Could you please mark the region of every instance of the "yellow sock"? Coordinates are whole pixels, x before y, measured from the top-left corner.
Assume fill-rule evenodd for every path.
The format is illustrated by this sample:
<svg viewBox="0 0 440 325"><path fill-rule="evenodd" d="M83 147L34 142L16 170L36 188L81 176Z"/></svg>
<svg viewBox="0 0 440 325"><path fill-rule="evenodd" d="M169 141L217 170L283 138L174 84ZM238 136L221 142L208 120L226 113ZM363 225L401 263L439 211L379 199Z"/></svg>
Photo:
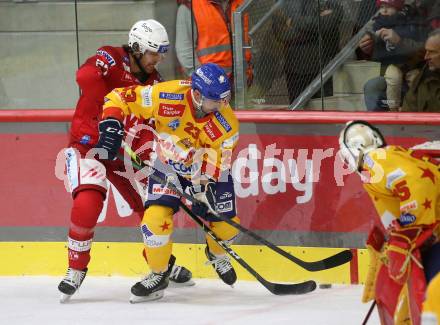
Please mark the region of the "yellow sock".
<svg viewBox="0 0 440 325"><path fill-rule="evenodd" d="M221 222L211 222L210 227L215 234L222 240L230 240L237 236L240 231L223 221ZM225 251L212 239L208 236L206 236L207 243L209 248L209 251L215 255L224 255ZM236 215L232 220L238 223L241 221Z"/></svg>
<svg viewBox="0 0 440 325"><path fill-rule="evenodd" d="M148 260L148 264L151 270L156 273L165 271L168 267L168 263L172 252L172 242L170 239L173 229L173 209L168 207L157 205L151 205L145 212L141 224L141 230L145 246L145 249Z"/></svg>

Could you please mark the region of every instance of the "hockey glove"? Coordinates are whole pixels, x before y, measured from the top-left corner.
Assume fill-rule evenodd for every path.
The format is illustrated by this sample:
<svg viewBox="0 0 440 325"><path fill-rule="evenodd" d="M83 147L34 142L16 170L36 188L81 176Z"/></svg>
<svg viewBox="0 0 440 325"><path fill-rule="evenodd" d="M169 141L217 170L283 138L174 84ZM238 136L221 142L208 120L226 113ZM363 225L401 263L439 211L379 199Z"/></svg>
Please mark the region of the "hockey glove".
<svg viewBox="0 0 440 325"><path fill-rule="evenodd" d="M194 185L189 188L187 192L200 202L192 202L192 209L193 213L201 217L202 218L206 219L207 215L211 212L211 213L216 212L216 189L215 191L216 183L210 179L206 184L202 185Z"/></svg>
<svg viewBox="0 0 440 325"><path fill-rule="evenodd" d="M94 148L104 148L107 152L107 157L101 158L102 159L115 160L119 149L120 149L124 133L123 127L122 123L115 119L109 119L102 120L99 124L99 138L98 142Z"/></svg>
<svg viewBox="0 0 440 325"><path fill-rule="evenodd" d="M419 226L405 227L395 226L393 230L391 230L386 251L388 270L390 277L398 283L401 284L405 283L408 276L408 267L412 260L423 269L422 264L419 258L420 254L415 254L415 250L419 248L430 239L433 233L434 225L428 226Z"/></svg>

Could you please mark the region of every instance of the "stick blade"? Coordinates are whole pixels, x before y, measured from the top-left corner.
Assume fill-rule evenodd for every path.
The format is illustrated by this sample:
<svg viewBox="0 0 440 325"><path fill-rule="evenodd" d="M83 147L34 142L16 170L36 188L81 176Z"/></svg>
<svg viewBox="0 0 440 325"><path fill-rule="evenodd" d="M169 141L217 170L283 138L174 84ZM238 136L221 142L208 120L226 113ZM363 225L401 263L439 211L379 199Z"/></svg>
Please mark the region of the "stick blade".
<svg viewBox="0 0 440 325"><path fill-rule="evenodd" d="M316 271L320 271L337 267L351 261L353 257L352 252L349 250L345 250L340 252L325 259L315 262L309 262L304 265L304 268L309 271L315 272Z"/></svg>
<svg viewBox="0 0 440 325"><path fill-rule="evenodd" d="M323 260L324 264L326 265L326 269L332 268L335 267L342 265L351 261L353 257L351 250L345 250L333 256Z"/></svg>
<svg viewBox="0 0 440 325"><path fill-rule="evenodd" d="M305 294L311 292L315 290L317 286L316 281L311 280L300 283L292 284L267 283L262 284L272 293L276 295L298 295Z"/></svg>

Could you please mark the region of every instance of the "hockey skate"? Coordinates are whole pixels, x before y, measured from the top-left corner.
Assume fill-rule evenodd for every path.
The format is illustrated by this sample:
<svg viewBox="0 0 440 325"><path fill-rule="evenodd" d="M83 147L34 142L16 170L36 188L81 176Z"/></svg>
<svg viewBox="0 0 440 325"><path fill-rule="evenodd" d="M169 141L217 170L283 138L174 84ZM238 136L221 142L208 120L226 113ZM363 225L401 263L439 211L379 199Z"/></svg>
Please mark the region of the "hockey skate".
<svg viewBox="0 0 440 325"><path fill-rule="evenodd" d="M169 278L170 282L170 287L172 287L176 288L181 287L193 286L196 284L195 283L192 279L192 275L191 271L190 271L183 266L175 265L173 265Z"/></svg>
<svg viewBox="0 0 440 325"><path fill-rule="evenodd" d="M205 247L205 253L209 261L205 263L208 265L211 264L218 275L223 282L227 284L232 286L236 282L237 278L235 271L232 266L230 262L229 258L226 254L221 256L216 256L210 252L208 246Z"/></svg>
<svg viewBox="0 0 440 325"><path fill-rule="evenodd" d="M132 286L131 291L130 303L136 303L157 300L164 296L164 290L168 287L169 283L169 277L174 265L175 261L175 257L171 255L167 270L163 272L159 273L151 272L143 279L139 282Z"/></svg>
<svg viewBox="0 0 440 325"><path fill-rule="evenodd" d="M87 268L83 270L76 270L69 267L63 280L59 283L58 290L61 292L60 303L64 303L70 300L71 296L78 290L84 280L88 270Z"/></svg>

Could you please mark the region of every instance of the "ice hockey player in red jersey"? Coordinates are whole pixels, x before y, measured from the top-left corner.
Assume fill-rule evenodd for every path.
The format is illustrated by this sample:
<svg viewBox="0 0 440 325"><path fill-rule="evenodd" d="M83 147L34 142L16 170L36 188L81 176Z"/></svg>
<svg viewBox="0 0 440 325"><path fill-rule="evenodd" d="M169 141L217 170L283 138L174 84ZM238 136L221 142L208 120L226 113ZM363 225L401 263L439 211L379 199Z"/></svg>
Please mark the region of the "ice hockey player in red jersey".
<svg viewBox="0 0 440 325"><path fill-rule="evenodd" d="M136 22L130 30L128 44L121 47L104 46L98 49L95 55L87 59L77 72L76 79L81 91L72 122L69 147L65 152L68 180L73 199L68 236L68 259L69 265L65 278L60 282L58 289L62 293L61 300L63 302L69 299L79 287L86 276L95 227L105 199L107 190L107 179L113 184L134 211L142 217L144 209L143 198L133 186L131 181L125 177L118 175L118 171L124 171L124 163L112 157L108 160L98 160L86 154L97 144L100 128L99 122L104 102L104 96L114 88L127 87L135 85L152 85L163 81L155 67L163 58L169 47L169 42L166 30L159 22L151 19ZM170 280L181 284L192 285L191 272L182 266L174 265L175 258L171 256L170 263L172 270ZM152 139L151 133L142 129L134 138L131 145L134 149L139 148ZM126 134L134 126L145 122L143 119L128 115L124 122ZM142 158L147 160L149 153L146 149L142 154Z"/></svg>

